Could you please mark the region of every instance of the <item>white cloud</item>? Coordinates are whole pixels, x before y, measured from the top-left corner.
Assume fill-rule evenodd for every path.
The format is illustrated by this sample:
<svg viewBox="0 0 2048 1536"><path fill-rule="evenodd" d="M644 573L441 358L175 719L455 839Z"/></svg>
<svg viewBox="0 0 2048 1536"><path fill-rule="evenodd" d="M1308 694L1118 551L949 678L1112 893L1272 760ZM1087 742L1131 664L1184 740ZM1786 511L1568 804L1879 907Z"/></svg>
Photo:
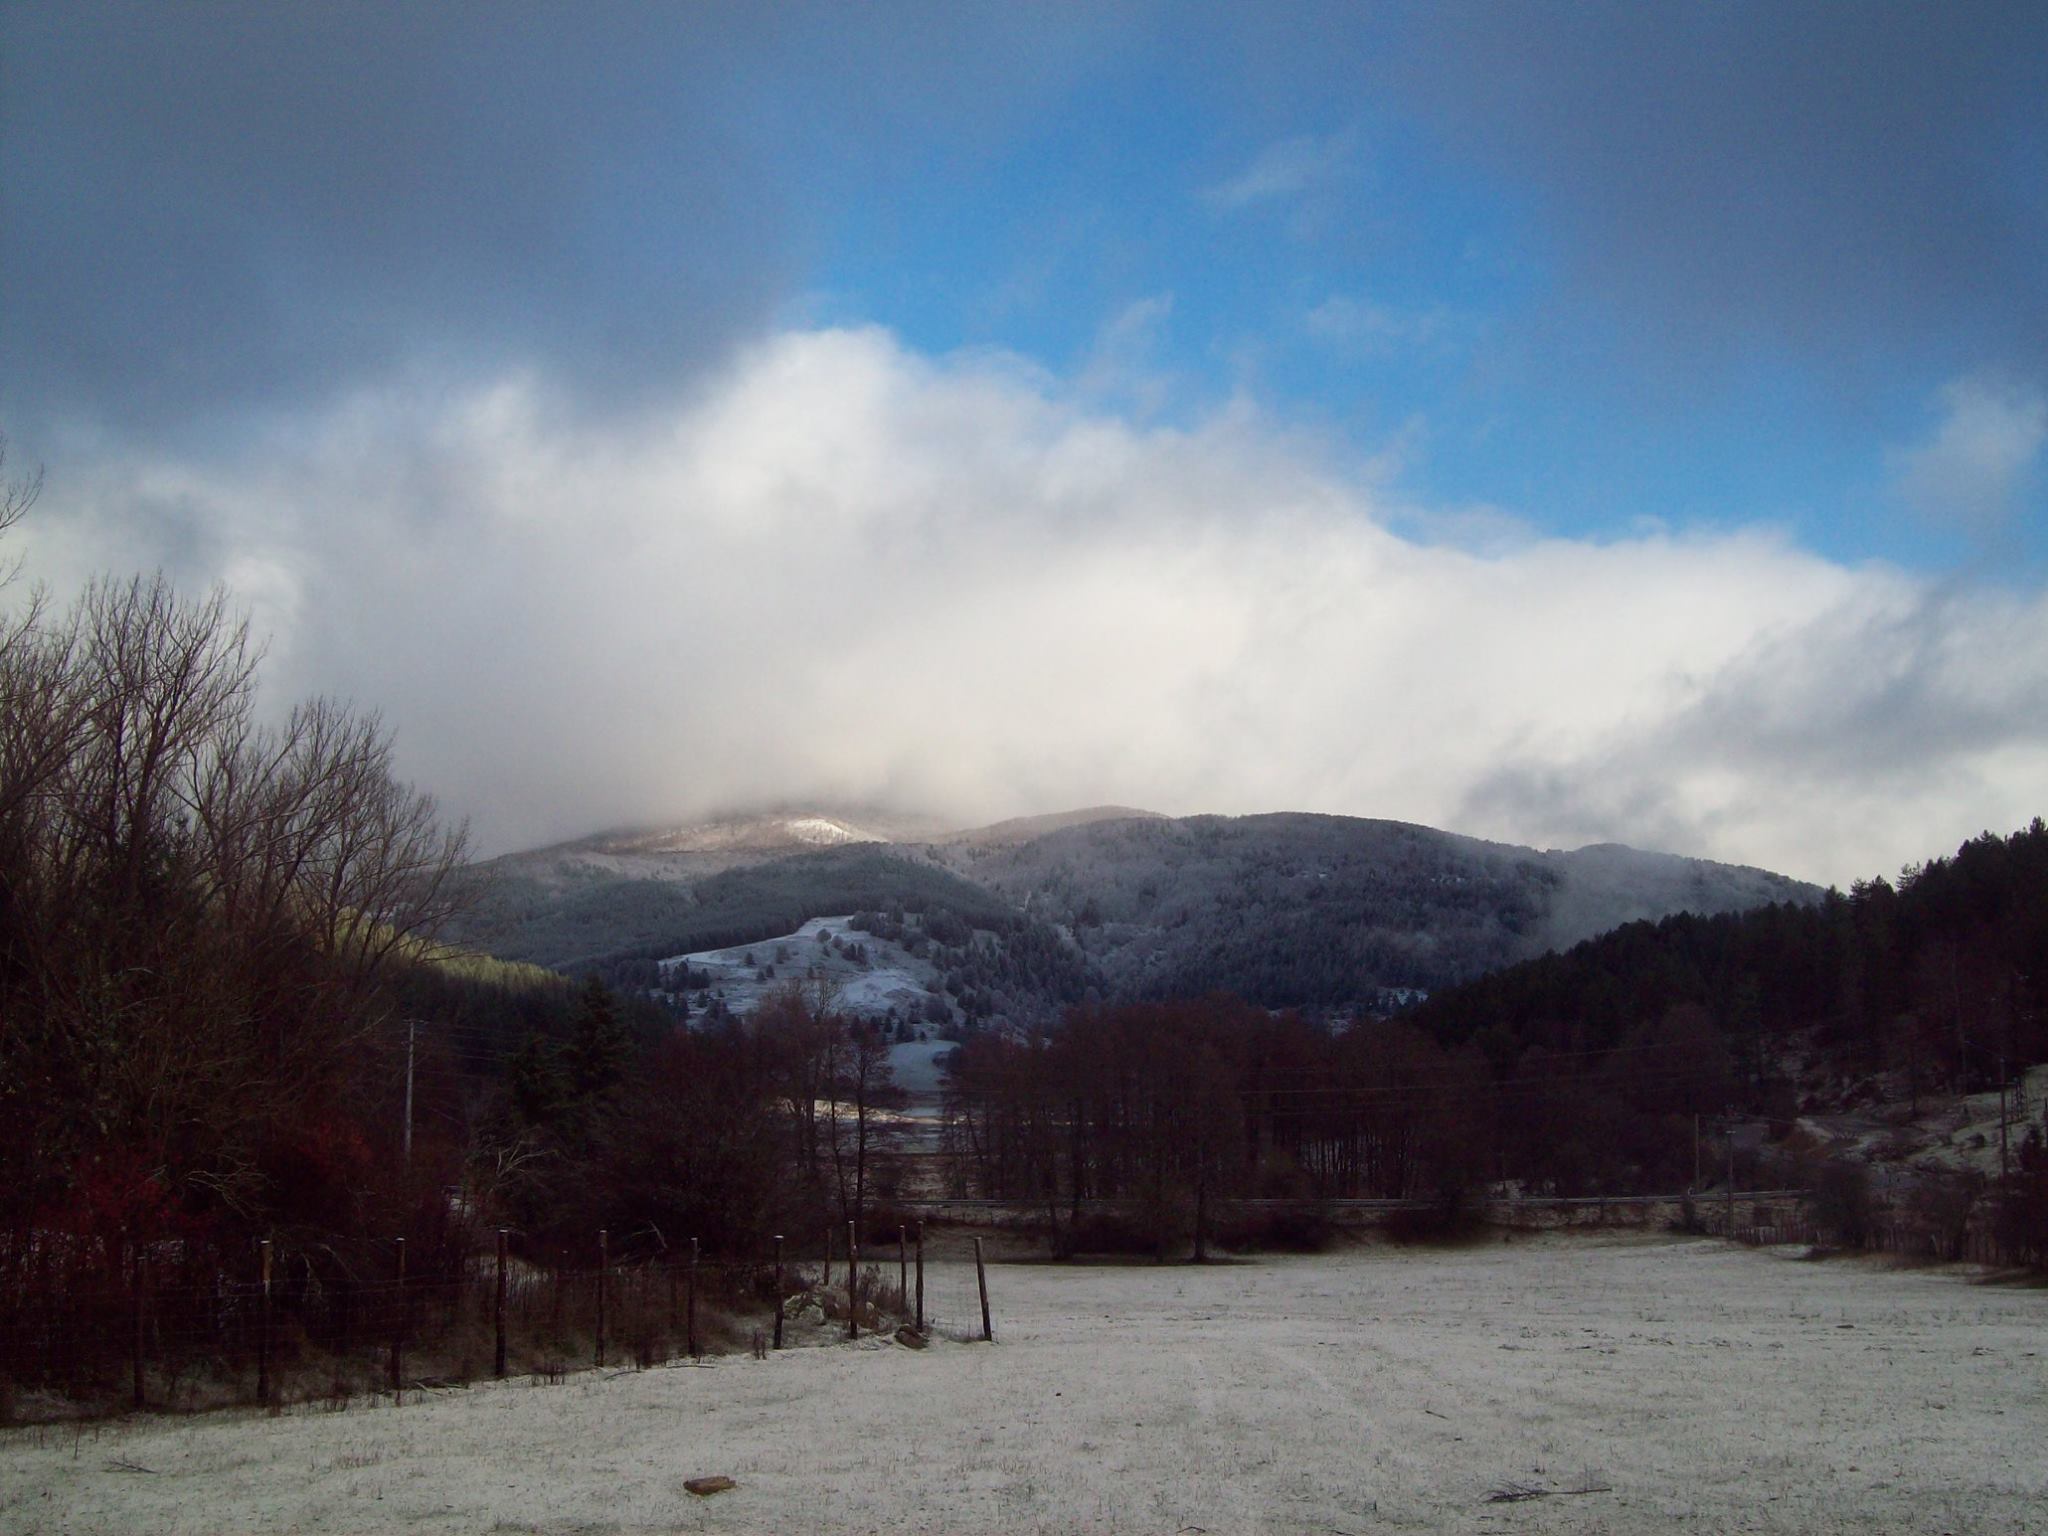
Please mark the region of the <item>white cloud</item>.
<svg viewBox="0 0 2048 1536"><path fill-rule="evenodd" d="M2029 382L1990 376L1970 376L1951 381L1940 392L1942 418L1932 438L1920 447L1893 455L1899 491L1916 511L1935 522L1957 524L1977 535L1991 534L2008 522L2026 490L2048 439L2048 394Z"/></svg>
<svg viewBox="0 0 2048 1536"><path fill-rule="evenodd" d="M1330 136L1305 135L1283 139L1268 146L1237 174L1203 189L1201 199L1216 212L1234 212L1254 204L1291 199L1326 184L1348 170L1356 156L1356 135L1348 131Z"/></svg>
<svg viewBox="0 0 2048 1536"><path fill-rule="evenodd" d="M1173 381L1159 368L1158 349L1173 308L1172 294L1159 294L1129 303L1100 329L1089 357L1076 383L1082 397L1100 404L1124 403L1142 417L1153 416L1165 405Z"/></svg>
<svg viewBox="0 0 2048 1536"><path fill-rule="evenodd" d="M1894 571L1837 566L1763 532L1638 536L1602 544L1527 537L1476 550L1404 537L1411 511L1242 404L1193 427L1138 427L1010 357L922 358L876 329L784 333L752 349L687 403L630 427L571 425L539 378L512 378L460 398L375 394L225 461L121 461L83 478L58 460L29 532L30 569L57 580L99 564L167 562L182 581L232 580L270 631L272 697L331 691L383 708L408 770L500 848L744 800L887 798L969 818L1113 800L1174 812L1308 809L1396 817L1540 844L1616 838L1844 880L1943 850L1983 827L2012 829L2039 812L2048 772L2048 603L2038 594L1953 596Z"/></svg>
<svg viewBox="0 0 2048 1536"><path fill-rule="evenodd" d="M1302 323L1312 339L1342 351L1377 355L1402 350L1420 350L1469 342L1474 328L1469 319L1441 305L1422 309L1403 309L1344 294L1333 294L1306 313Z"/></svg>

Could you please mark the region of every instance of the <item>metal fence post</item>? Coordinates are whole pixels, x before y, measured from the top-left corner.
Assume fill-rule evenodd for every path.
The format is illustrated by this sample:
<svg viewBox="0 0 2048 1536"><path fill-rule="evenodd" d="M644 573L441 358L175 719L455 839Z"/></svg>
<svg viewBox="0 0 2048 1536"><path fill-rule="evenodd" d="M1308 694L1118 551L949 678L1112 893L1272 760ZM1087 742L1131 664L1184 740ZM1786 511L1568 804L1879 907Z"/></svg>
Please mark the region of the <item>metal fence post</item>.
<svg viewBox="0 0 2048 1536"><path fill-rule="evenodd" d="M271 1397L270 1362L272 1244L268 1238L259 1240L258 1395L259 1402L267 1405Z"/></svg>
<svg viewBox="0 0 2048 1536"><path fill-rule="evenodd" d="M608 1270L608 1230L601 1229L598 1234L598 1244L600 1261L597 1278L597 1300L595 1354L595 1364L599 1369L605 1365L606 1345Z"/></svg>
<svg viewBox="0 0 2048 1536"><path fill-rule="evenodd" d="M396 1316L390 1360L391 1385L397 1402L402 1403L403 1356L406 1332L406 1240L402 1237L395 1240L396 1258Z"/></svg>
<svg viewBox="0 0 2048 1536"><path fill-rule="evenodd" d="M690 1252L686 1291L686 1352L693 1360L700 1355L697 1330L697 1312L699 1241L693 1237L690 1242Z"/></svg>
<svg viewBox="0 0 2048 1536"><path fill-rule="evenodd" d="M973 1241L983 1326L983 1337L985 1342L993 1342L992 1326L984 1266L982 1239L978 1235Z"/></svg>
<svg viewBox="0 0 2048 1536"><path fill-rule="evenodd" d="M856 1223L850 1220L847 1225L848 1283L848 1339L858 1338L859 1255Z"/></svg>
<svg viewBox="0 0 2048 1536"><path fill-rule="evenodd" d="M508 1283L507 1278L507 1229L501 1226L496 1231L496 1262L494 1316L495 1345L494 1358L494 1375L502 1379L507 1373L507 1334L506 1311Z"/></svg>

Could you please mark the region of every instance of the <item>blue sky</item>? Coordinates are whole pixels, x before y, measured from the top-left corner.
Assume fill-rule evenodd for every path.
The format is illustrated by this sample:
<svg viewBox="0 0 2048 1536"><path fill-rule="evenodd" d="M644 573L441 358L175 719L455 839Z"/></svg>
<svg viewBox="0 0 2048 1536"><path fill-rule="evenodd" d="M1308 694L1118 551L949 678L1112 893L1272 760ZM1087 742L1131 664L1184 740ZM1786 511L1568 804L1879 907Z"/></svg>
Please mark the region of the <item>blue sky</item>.
<svg viewBox="0 0 2048 1536"><path fill-rule="evenodd" d="M49 488L16 540L56 588L138 564L229 587L271 636L276 689L346 693L387 711L412 769L502 845L757 795L928 799L991 815L1111 798L1173 810L1307 808L1408 817L1526 841L1622 838L1847 878L2035 814L2048 762L2048 233L2048 12L2029 4L879 5L12 3L0 14L0 427ZM913 696L963 691L921 660L950 643L910 628L860 660L820 659L939 587L976 598L956 615L1026 695L1047 681L1051 730L1018 736L1009 702L959 722L975 772L935 769L922 715L873 707L826 729L825 679L891 669ZM337 525L451 587L494 573L477 610L360 625L400 578L335 542ZM1129 634L1126 600L1144 611L1152 696L1077 652L1059 672L1047 633ZM636 687L671 701L662 724L614 728L608 765L544 757L527 740L639 715ZM849 542L828 571L767 532L817 519ZM1454 706L1459 684L1414 682L1449 652L1500 685ZM1190 747L1222 715L1281 760ZM533 614L532 655L496 675L505 612ZM1405 720L1399 768L1341 719ZM643 600L558 613L551 593L637 590ZM537 485L554 489L545 538L524 507ZM1152 747L1121 729L1161 697ZM759 584L730 614L718 586Z"/></svg>
<svg viewBox="0 0 2048 1536"><path fill-rule="evenodd" d="M1995 556L2037 568L2048 523L2038 457L2015 475L1999 527L1960 527L1902 491L1900 460L1940 433L1945 385L1980 373L2038 408L2042 314L2038 281L2001 292L2000 269L2041 253L2048 228L2048 114L2016 93L2048 84L2037 66L1979 102L1967 90L1981 57L1967 51L1925 94L1964 119L1841 151L1868 105L1824 69L1788 83L1782 68L1692 103L1700 120L1663 131L1694 141L1676 165L1635 167L1649 187L1585 196L1568 178L1613 170L1610 154L1503 150L1472 130L1470 104L1413 86L1414 56L1446 45L1404 38L1429 12L1335 8L1274 29L1300 52L1278 66L1295 89L1280 101L1232 67L1230 40L1184 24L1214 17L1174 12L1083 66L1027 115L961 147L937 123L900 141L887 164L790 166L818 220L808 281L818 315L883 322L925 350L999 345L1077 377L1125 316L1144 315L1142 362L1163 376L1162 413L1197 413L1240 391L1369 455L1399 437L1405 486L1419 499L1506 507L1547 532L1608 537L1652 518L1682 527L1768 520L1829 556L1939 568ZM1978 212L1947 258L1965 268L1997 246L1991 267L1915 308L1895 302L1893 278L1842 279L1864 293L1801 318L1802 288L1833 286L1830 262L1885 266L1884 236L1898 243L1902 268L1927 260L1956 204ZM1744 199L1734 196L1756 92L1805 85L1813 92ZM1732 70L1778 43L1771 13L1722 7ZM1640 253L1585 249L1612 217L1663 227ZM1674 70L1643 65L1641 25L1616 28L1612 76ZM1936 178L1946 196L1920 210L1887 208L1886 186ZM1817 32L1881 31L1887 17L1813 13ZM1865 197L1880 206L1841 222L1842 240L1796 241ZM1909 83L1880 78L1899 118L1921 110ZM1549 22L1542 10L1500 7L1500 30ZM822 119L798 129L805 162L835 129ZM1552 80L1537 61L1533 87L1568 97L1583 84ZM1626 104L1601 103L1615 134L1634 132ZM1651 33L1682 30L1678 12L1649 10ZM1673 213L1689 196L1704 196L1714 217ZM1928 30L1926 15L1906 19L1900 49ZM1944 25L1997 30L1966 8ZM1898 162L1917 150L1940 163L1921 172ZM1811 141L1829 143L1829 157L1801 164Z"/></svg>

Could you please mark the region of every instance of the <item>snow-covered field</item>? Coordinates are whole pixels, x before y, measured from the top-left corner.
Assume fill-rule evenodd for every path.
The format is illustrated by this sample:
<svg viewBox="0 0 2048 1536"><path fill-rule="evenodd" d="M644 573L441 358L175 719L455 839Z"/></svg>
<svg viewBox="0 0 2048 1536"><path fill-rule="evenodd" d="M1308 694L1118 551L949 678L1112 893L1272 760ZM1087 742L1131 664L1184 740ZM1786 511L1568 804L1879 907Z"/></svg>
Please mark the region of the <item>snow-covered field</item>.
<svg viewBox="0 0 2048 1536"><path fill-rule="evenodd" d="M405 1531L1145 1532L1590 1531L2007 1532L2048 1530L2048 1292L1685 1239L1553 1236L1436 1254L1385 1249L1203 1268L993 1266L998 1344L937 1343L920 1353L877 1341L535 1386L524 1380L336 1413L317 1409L0 1434L0 1530ZM963 1324L972 1272L948 1267L931 1287ZM700 1500L683 1481L717 1473L736 1479L735 1490ZM1493 1502L1511 1484L1557 1496Z"/></svg>

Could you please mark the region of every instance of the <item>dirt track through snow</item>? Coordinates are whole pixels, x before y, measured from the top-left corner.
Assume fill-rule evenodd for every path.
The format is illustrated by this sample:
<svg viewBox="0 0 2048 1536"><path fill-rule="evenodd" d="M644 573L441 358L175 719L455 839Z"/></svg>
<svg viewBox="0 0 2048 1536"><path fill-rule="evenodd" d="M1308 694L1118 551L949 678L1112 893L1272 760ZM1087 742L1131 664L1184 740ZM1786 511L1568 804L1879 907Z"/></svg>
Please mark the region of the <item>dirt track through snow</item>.
<svg viewBox="0 0 2048 1536"><path fill-rule="evenodd" d="M118 1422L98 1429L0 1432L0 1531L363 1531L1189 1532L1546 1531L2048 1531L2048 1293L1692 1241L1556 1236L1438 1254L1386 1249L1204 1268L993 1266L998 1345L939 1342L921 1353L874 1342L535 1386L519 1379L406 1404ZM682 1483L712 1473L736 1478L736 1490L699 1500ZM949 1303L972 1293L971 1275L949 1270L932 1285ZM1558 1492L1522 1503L1489 1502L1510 1483Z"/></svg>

